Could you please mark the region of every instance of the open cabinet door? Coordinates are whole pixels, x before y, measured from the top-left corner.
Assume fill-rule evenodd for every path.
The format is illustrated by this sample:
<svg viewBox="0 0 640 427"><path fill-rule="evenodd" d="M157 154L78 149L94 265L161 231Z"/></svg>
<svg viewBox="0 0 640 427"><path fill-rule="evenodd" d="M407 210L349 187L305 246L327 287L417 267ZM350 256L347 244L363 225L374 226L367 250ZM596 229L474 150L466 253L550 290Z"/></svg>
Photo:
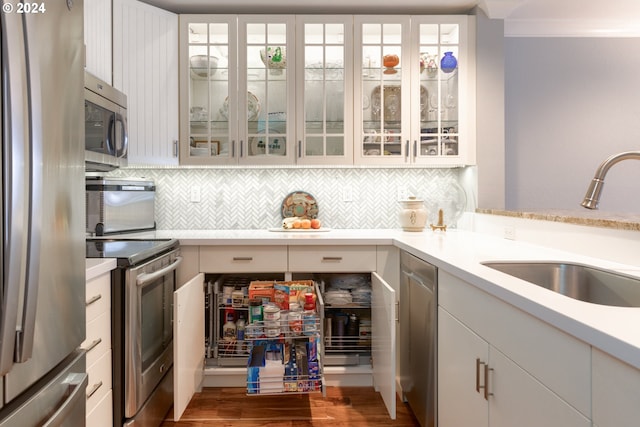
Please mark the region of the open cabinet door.
<svg viewBox="0 0 640 427"><path fill-rule="evenodd" d="M173 312L174 360L173 377L174 383L174 421L179 421L183 413L195 392L200 391L202 383L204 370L205 343L204 318L205 309L204 292L204 274L199 274L175 291Z"/></svg>
<svg viewBox="0 0 640 427"><path fill-rule="evenodd" d="M376 273L372 273L372 306L371 310L372 322L372 362L374 387L381 395L386 406L391 419L396 419L396 311L396 297L394 289L390 286Z"/></svg>

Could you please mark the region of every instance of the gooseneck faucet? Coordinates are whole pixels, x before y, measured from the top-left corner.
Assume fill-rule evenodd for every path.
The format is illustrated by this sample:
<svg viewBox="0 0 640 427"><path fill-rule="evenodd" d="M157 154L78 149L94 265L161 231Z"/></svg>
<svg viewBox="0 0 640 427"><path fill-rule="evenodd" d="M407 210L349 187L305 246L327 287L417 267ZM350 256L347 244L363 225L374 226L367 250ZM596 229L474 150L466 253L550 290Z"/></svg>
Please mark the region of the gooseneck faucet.
<svg viewBox="0 0 640 427"><path fill-rule="evenodd" d="M598 207L599 201L604 183L604 178L610 168L617 163L624 160L631 159L640 160L640 151L629 151L616 154L611 156L601 163L597 169L594 177L591 182L583 200L581 206L590 209L597 209Z"/></svg>

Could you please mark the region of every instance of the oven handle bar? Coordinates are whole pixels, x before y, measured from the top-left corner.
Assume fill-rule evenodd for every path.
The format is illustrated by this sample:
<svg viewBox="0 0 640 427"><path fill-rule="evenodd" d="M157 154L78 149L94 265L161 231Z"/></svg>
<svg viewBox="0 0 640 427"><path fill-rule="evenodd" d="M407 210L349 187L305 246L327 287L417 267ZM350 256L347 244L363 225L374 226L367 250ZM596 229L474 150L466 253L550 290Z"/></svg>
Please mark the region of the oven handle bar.
<svg viewBox="0 0 640 427"><path fill-rule="evenodd" d="M159 278L174 270L181 264L184 257L178 256L174 262L166 267L152 273L145 273L137 276L136 282L138 286L143 287L147 284L154 281Z"/></svg>

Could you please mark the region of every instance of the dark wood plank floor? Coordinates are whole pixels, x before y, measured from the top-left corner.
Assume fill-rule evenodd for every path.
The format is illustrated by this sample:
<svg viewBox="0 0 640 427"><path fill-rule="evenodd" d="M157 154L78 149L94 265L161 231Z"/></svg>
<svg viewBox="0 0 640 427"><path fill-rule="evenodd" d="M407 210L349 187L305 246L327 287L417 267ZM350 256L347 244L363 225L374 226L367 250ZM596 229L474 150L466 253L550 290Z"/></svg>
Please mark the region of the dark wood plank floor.
<svg viewBox="0 0 640 427"><path fill-rule="evenodd" d="M194 396L179 422L172 422L173 416L171 412L161 427L208 427L212 426L255 427L289 426L352 427L398 426L407 427L419 426L409 407L398 398L396 420L391 420L380 395L371 387L328 387L324 399L320 393L307 395L271 395L247 396L245 388L206 388Z"/></svg>

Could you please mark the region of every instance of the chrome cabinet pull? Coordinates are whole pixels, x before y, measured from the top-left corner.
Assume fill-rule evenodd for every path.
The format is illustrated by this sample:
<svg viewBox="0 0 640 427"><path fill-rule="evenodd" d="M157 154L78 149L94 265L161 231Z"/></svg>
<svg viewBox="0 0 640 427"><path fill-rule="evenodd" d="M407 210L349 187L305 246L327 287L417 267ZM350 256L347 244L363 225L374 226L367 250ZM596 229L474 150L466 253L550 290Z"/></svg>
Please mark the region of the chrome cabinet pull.
<svg viewBox="0 0 640 427"><path fill-rule="evenodd" d="M483 362L478 358L476 358L476 392L480 393L480 390L483 389L483 395L486 401L489 396L493 396L493 393L489 392L489 372L493 370L487 363ZM481 386L480 380L481 374L480 369L483 365L483 380L484 384Z"/></svg>
<svg viewBox="0 0 640 427"><path fill-rule="evenodd" d="M99 345L102 341L102 340L103 339L99 338L95 340L88 346L88 347L84 349L87 353L89 352Z"/></svg>
<svg viewBox="0 0 640 427"><path fill-rule="evenodd" d="M253 259L253 257L233 257L233 261L252 261Z"/></svg>
<svg viewBox="0 0 640 427"><path fill-rule="evenodd" d="M99 294L92 297L87 301L86 301L85 305L88 306L94 303L102 298L102 296L103 295Z"/></svg>
<svg viewBox="0 0 640 427"><path fill-rule="evenodd" d="M493 396L493 392L489 392L489 372L494 370L492 369L494 368L489 368L488 364L485 364L484 369L484 397L487 401L489 396Z"/></svg>
<svg viewBox="0 0 640 427"><path fill-rule="evenodd" d="M99 381L99 382L93 385L90 391L86 394L87 399L91 398L92 395L96 393L99 388L103 385L103 381Z"/></svg>

